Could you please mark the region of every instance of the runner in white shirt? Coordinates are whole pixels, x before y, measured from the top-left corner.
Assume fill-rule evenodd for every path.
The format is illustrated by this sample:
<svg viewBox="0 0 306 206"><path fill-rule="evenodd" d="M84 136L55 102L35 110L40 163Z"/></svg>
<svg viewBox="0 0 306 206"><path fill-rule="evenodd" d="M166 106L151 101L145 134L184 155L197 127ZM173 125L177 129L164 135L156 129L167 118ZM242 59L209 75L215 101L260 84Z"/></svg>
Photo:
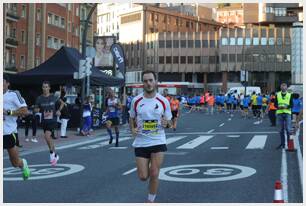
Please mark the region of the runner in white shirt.
<svg viewBox="0 0 306 206"><path fill-rule="evenodd" d="M159 171L164 159L164 152L167 151L166 142L166 138L164 128L171 128L171 120L172 116L169 101L164 97L156 92L156 87L157 83L156 78L156 74L152 71L145 71L142 73L144 89L144 93L137 96L132 100L130 112L130 125L133 136L135 139L132 146L135 147L135 152L138 175L141 181L146 181L149 177L149 193L147 202L154 202L158 187L158 181Z"/></svg>
<svg viewBox="0 0 306 206"><path fill-rule="evenodd" d="M30 171L28 167L26 159L21 159L19 156L18 150L16 147L17 125L17 116L25 116L28 112L26 103L24 99L23 99L18 91L14 91L8 90L10 84L8 75L4 73L3 80L3 149L7 149L10 159L11 163L14 167L18 167L22 169L23 180L29 179L30 175Z"/></svg>

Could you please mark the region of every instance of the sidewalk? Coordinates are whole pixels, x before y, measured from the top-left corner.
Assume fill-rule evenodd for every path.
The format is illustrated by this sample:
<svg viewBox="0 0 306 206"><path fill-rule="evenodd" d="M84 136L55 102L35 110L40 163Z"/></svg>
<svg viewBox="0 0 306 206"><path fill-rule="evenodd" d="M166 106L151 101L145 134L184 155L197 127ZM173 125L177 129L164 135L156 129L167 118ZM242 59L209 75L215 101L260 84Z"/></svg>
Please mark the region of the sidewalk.
<svg viewBox="0 0 306 206"><path fill-rule="evenodd" d="M96 129L95 129L90 136L82 136L75 130L77 129L71 129L67 130L66 136L69 138L60 138L60 130L56 131L55 132L55 136L59 138L53 140L56 147L76 142L79 142L83 140L94 139L99 138L99 137L108 135L108 134L105 127L102 128ZM37 129L36 136L38 142L36 143L30 141L28 142L25 141L25 129L23 128L19 128L18 131L18 137L19 141L22 146L19 150L21 152L30 151L36 149L48 148L45 140L43 134L44 136L43 131L41 128ZM124 125L120 125L119 127L120 133L124 133L129 131L128 124ZM30 140L32 136L32 131L30 128L28 136Z"/></svg>

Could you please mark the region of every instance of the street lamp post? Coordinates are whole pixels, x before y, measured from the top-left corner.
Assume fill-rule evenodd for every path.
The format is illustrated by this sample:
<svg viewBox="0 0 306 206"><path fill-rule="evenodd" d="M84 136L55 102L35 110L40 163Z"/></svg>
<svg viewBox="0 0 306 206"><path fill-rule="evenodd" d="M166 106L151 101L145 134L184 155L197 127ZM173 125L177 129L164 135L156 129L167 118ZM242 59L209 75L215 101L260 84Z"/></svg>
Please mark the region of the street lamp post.
<svg viewBox="0 0 306 206"><path fill-rule="evenodd" d="M81 56L82 54L82 59L86 59L86 41L88 26L90 19L97 5L97 3L95 3L88 14L86 19L85 22L84 29L82 35L82 51ZM85 77L83 78L82 79L82 87L81 100L80 117L80 132L81 130L82 116L84 101L85 97L85 93L86 81ZM90 75L87 76L87 80L89 83L90 79ZM90 83L89 86L90 88ZM89 92L89 87L88 90Z"/></svg>

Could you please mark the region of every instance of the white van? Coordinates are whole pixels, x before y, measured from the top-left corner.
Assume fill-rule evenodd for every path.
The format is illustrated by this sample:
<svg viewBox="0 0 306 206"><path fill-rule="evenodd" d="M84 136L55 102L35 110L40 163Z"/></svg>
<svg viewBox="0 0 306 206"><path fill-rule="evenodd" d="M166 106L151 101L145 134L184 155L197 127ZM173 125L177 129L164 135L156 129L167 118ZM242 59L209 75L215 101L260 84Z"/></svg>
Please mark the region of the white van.
<svg viewBox="0 0 306 206"><path fill-rule="evenodd" d="M236 89L238 94L242 93L244 96L245 91L245 87L244 87L233 87L229 89L225 95L228 96L226 95L234 93L234 92ZM261 93L261 91L260 87L246 87L247 88L246 93L246 95L252 95L252 94L255 90L256 94Z"/></svg>

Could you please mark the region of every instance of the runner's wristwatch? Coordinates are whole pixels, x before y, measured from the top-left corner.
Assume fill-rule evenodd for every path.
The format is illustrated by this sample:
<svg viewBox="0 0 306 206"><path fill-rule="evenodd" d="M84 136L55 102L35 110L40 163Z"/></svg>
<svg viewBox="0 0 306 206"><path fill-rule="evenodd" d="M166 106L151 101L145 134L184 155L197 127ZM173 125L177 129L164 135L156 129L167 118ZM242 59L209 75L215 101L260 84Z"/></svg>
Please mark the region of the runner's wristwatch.
<svg viewBox="0 0 306 206"><path fill-rule="evenodd" d="M13 115L13 111L11 110L7 110L6 112L8 113L6 114L12 116Z"/></svg>

